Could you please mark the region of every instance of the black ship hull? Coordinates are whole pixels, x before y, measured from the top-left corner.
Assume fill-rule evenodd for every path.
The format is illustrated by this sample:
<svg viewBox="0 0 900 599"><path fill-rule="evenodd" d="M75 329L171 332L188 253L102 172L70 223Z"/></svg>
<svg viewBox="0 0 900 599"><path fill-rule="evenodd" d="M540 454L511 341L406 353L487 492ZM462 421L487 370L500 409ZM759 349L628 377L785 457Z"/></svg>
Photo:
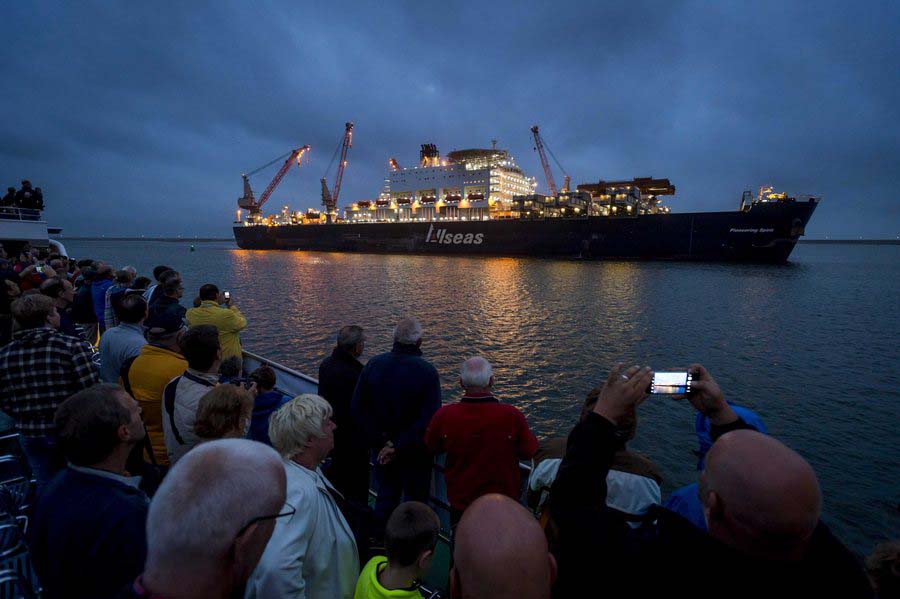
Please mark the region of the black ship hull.
<svg viewBox="0 0 900 599"><path fill-rule="evenodd" d="M316 225L234 226L237 245L244 249L266 249L346 252L555 257L591 259L716 261L775 263L786 262L816 207L818 200L757 203L745 211L642 215L635 217L605 217L471 221L446 221Z"/></svg>

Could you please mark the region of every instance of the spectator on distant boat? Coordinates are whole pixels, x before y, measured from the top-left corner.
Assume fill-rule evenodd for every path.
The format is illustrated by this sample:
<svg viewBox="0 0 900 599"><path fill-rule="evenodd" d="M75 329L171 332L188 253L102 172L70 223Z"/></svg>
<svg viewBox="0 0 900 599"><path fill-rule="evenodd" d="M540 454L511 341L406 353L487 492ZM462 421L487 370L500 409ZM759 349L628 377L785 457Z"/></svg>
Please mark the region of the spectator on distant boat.
<svg viewBox="0 0 900 599"><path fill-rule="evenodd" d="M41 210L45 209L44 208L43 193L41 187L37 187L34 189L33 200L34 209Z"/></svg>
<svg viewBox="0 0 900 599"><path fill-rule="evenodd" d="M604 578L604 591L613 596L623 594L638 596L659 596L674 589L690 589L696 597L719 597L726 588L732 595L738 584L741 596L762 596L777 588L779 596L871 597L871 589L857 561L820 520L821 494L814 471L802 457L776 440L748 428L725 401L718 385L702 365L692 365L692 393L686 396L695 408L710 418L712 445L699 484L709 531L708 535L677 515L659 509L656 532L627 557L621 531L607 510L596 508L605 503L607 472L615 451L615 428L645 397L653 372L648 368L612 369L593 411L570 433L567 452L551 491L550 511L560 534L555 549L561 572L554 592L560 597L575 597L597 591L597 564L618 575ZM697 564L703 564L703 585L697 585Z"/></svg>
<svg viewBox="0 0 900 599"><path fill-rule="evenodd" d="M885 541L876 546L872 553L865 560L867 573L878 598L883 599L900 597L900 541Z"/></svg>
<svg viewBox="0 0 900 599"><path fill-rule="evenodd" d="M616 445L614 456L606 480L607 489L606 506L633 528L639 528L653 507L661 504L661 490L662 478L657 468L650 459L627 448L627 443L634 438L637 428L637 415L635 410L623 416L614 433ZM557 475L562 458L565 454L567 437L560 437L543 443L543 454L536 464L529 479L529 505L540 511L544 508L549 497L549 491ZM590 391L583 405L579 421L584 419L592 410L603 390L602 385Z"/></svg>
<svg viewBox="0 0 900 599"><path fill-rule="evenodd" d="M7 192L0 201L0 206L9 207L14 207L16 204L16 191L15 187L8 187Z"/></svg>
<svg viewBox="0 0 900 599"><path fill-rule="evenodd" d="M42 294L51 298L56 306L60 319L59 332L79 339L83 339L81 334L75 324L72 314L72 304L75 298L75 293L74 286L65 278L57 276L45 280L41 285L40 290Z"/></svg>
<svg viewBox="0 0 900 599"><path fill-rule="evenodd" d="M106 291L114 285L114 272L111 266L101 263L97 270L91 289L94 311L96 317L99 324L101 337L106 330L105 312L106 308Z"/></svg>
<svg viewBox="0 0 900 599"><path fill-rule="evenodd" d="M170 381L184 373L188 366L181 349L180 342L186 329L181 319L173 313L166 317L158 320L155 327L147 330L148 344L142 347L138 356L132 361L126 361L123 365L121 375L124 387L140 404L153 455L147 457L160 466L169 466L169 460L164 436L162 402L165 387Z"/></svg>
<svg viewBox="0 0 900 599"><path fill-rule="evenodd" d="M21 183L21 188L16 192L15 201L17 206L24 209L31 210L36 209L35 196L35 192L30 181L24 179Z"/></svg>
<svg viewBox="0 0 900 599"><path fill-rule="evenodd" d="M127 266L122 269L115 272L114 279L114 284L108 288L105 295L104 308L104 320L106 329L108 330L118 325L118 318L115 310L117 302L121 300L125 293L130 287L136 276L136 271L132 266Z"/></svg>
<svg viewBox="0 0 900 599"><path fill-rule="evenodd" d="M163 265L158 265L152 271L155 282L147 287L144 296L150 306L153 304L158 295L162 293L162 289L159 284L162 275L168 271L173 271L173 268Z"/></svg>
<svg viewBox="0 0 900 599"><path fill-rule="evenodd" d="M363 328L355 325L341 327L337 336L337 345L319 367L318 376L318 393L332 406L334 423L338 426L335 432L335 447L331 455L331 465L326 471L327 478L347 499L362 505L367 505L369 485L369 451L362 432L351 417L351 403L356 385L363 367L358 358L363 354L366 340Z"/></svg>
<svg viewBox="0 0 900 599"><path fill-rule="evenodd" d="M348 599L352 597L359 572L359 560L353 534L339 506L340 495L321 472L320 465L332 449L334 424L331 420L332 409L323 398L312 394L303 394L290 401L272 415L269 430L273 446L282 456L287 479L287 505L296 509L294 514L276 523L274 532L256 569L248 582L245 598L298 597Z"/></svg>
<svg viewBox="0 0 900 599"><path fill-rule="evenodd" d="M416 318L402 318L394 330L394 343L391 351L370 359L362 371L351 405L352 416L361 429L376 459L375 474L377 497L375 505L375 534L380 537L388 517L402 499L428 501L433 461L424 444L425 430L433 415L441 406L441 392L439 376L434 366L421 357L422 327Z"/></svg>
<svg viewBox="0 0 900 599"><path fill-rule="evenodd" d="M466 511L459 523L454 536L454 563L450 575L450 592L453 599L483 598L500 599L549 599L557 571L554 557L549 553L546 539L536 519L522 505L505 495L489 494L478 498ZM607 579L619 573L606 569L605 564L596 563L590 573L596 583L593 592L583 596L606 596Z"/></svg>
<svg viewBox="0 0 900 599"><path fill-rule="evenodd" d="M269 434L269 420L272 414L291 399L275 389L277 383L276 372L270 367L264 364L252 372L249 377L257 386L257 393L254 404L248 438L272 446Z"/></svg>
<svg viewBox="0 0 900 599"><path fill-rule="evenodd" d="M126 461L132 448L143 440L145 433L140 416L140 407L119 385L101 384L79 392L62 403L56 411L55 424L61 449L69 463L46 485L37 502L30 545L38 574L47 597L112 597L141 573L146 553L145 526L149 503L147 496L138 487L140 479L126 471Z"/></svg>
<svg viewBox="0 0 900 599"><path fill-rule="evenodd" d="M249 429L256 388L245 389L242 385L220 384L208 391L199 401L194 428L196 435L203 441L228 438L245 438Z"/></svg>
<svg viewBox="0 0 900 599"><path fill-rule="evenodd" d="M193 429L200 399L213 387L218 383L218 370L221 359L218 330L210 324L188 328L181 341L182 352L188 363L188 368L184 373L168 383L163 393L163 427L167 452L170 463L174 464L201 441Z"/></svg>
<svg viewBox="0 0 900 599"><path fill-rule="evenodd" d="M179 272L171 271L164 272L161 278L158 287L159 293L154 293L149 305L149 312L147 320L147 326L154 326L157 319L169 313L175 314L184 320L186 309L180 304L179 300L183 296L184 288Z"/></svg>
<svg viewBox="0 0 900 599"><path fill-rule="evenodd" d="M354 599L381 599L385 598L408 599L423 599L417 587L418 583L428 572L434 559L440 528L440 521L432 509L422 502L406 502L399 505L388 519L385 532L385 556L374 556L363 568L355 588Z"/></svg>
<svg viewBox="0 0 900 599"><path fill-rule="evenodd" d="M247 440L229 439L205 443L191 452L169 472L153 498L147 522L147 557L144 572L133 584L130 597L149 599L155 597L202 597L217 598L242 597L245 583L256 566L277 522L292 515L295 508L285 505L285 469L278 456L271 448Z"/></svg>
<svg viewBox="0 0 900 599"><path fill-rule="evenodd" d="M96 270L91 264L81 268L81 284L77 287L71 310L72 319L83 331L84 339L93 346L97 345L99 334L99 324L94 309L92 289Z"/></svg>
<svg viewBox="0 0 900 599"><path fill-rule="evenodd" d="M17 299L12 305L12 313L20 328L13 336L13 341L0 350L0 409L13 418L24 450L39 486L45 483L65 464L54 434L53 416L58 405L71 395L100 381L98 372L93 362L91 349L85 342L58 332L59 316L53 301L48 297L38 294Z"/></svg>
<svg viewBox="0 0 900 599"><path fill-rule="evenodd" d="M519 461L531 459L537 449L538 443L522 413L514 406L499 403L493 394L494 379L491 365L485 358L476 356L468 359L462 364L459 383L465 392L459 402L441 407L430 421L425 437L425 444L432 454L446 453L445 476L449 501L451 508L450 519L453 526L458 522L464 510L477 498L488 493L501 493L517 500L522 484Z"/></svg>
<svg viewBox="0 0 900 599"><path fill-rule="evenodd" d="M121 299L118 306L120 324L110 329L101 337L99 346L100 356L100 375L103 382L114 383L119 381L121 369L125 362L139 355L146 342L143 324L147 315L147 303L140 295L129 295Z"/></svg>
<svg viewBox="0 0 900 599"><path fill-rule="evenodd" d="M204 325L212 325L218 328L220 339L220 345L222 349L223 359L233 357L242 359L242 351L239 332L247 327L247 320L233 303L230 297L226 298L224 293L219 291L218 287L213 284L205 284L200 288L199 295L201 302L200 307L189 309L185 315L189 326Z"/></svg>

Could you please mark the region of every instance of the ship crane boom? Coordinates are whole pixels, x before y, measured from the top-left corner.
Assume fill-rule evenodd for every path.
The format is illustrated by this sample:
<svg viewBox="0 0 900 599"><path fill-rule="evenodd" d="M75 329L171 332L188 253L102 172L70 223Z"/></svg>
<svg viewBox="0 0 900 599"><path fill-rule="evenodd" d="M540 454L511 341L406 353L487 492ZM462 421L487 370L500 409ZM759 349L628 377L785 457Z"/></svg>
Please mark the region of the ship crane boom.
<svg viewBox="0 0 900 599"><path fill-rule="evenodd" d="M348 151L352 145L352 130L355 125L351 122L346 122L344 135L342 139L340 154L340 159L338 165L334 185L329 193L326 180L323 176L322 182L322 203L326 210L326 220L330 223L337 210L337 204L339 197L344 171L347 164L347 157Z"/></svg>
<svg viewBox="0 0 900 599"><path fill-rule="evenodd" d="M539 127L535 124L531 129L535 143L535 148L538 152L545 175L550 195L557 196L557 190L554 178L547 157L548 152L564 175L564 180L561 192L568 192L570 185L570 178L549 147L545 143L539 132Z"/></svg>
<svg viewBox="0 0 900 599"><path fill-rule="evenodd" d="M238 201L239 208L246 209L253 215L257 215L261 212L261 208L271 196L295 161L300 165L304 155L308 155L310 148L308 144L291 151L248 173L242 174L244 195ZM255 198L249 181L249 177L286 157L286 159L272 180L261 195L258 202Z"/></svg>

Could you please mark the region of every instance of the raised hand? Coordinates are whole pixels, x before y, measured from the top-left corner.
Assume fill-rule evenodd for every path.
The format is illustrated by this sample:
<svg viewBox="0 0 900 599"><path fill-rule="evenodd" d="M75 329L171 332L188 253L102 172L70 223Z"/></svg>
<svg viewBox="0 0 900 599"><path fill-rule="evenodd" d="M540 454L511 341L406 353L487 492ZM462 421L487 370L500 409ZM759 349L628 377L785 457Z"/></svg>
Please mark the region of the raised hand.
<svg viewBox="0 0 900 599"><path fill-rule="evenodd" d="M623 372L623 364L619 363L611 370L603 389L592 411L617 424L620 419L628 414L648 397L647 390L651 382L653 373L649 366L642 368L634 365Z"/></svg>
<svg viewBox="0 0 900 599"><path fill-rule="evenodd" d="M675 396L677 400L687 398L698 411L709 417L712 424L717 425L726 424L737 420L737 416L727 403L719 386L710 373L700 364L693 364L689 367L689 371L692 375L691 394Z"/></svg>

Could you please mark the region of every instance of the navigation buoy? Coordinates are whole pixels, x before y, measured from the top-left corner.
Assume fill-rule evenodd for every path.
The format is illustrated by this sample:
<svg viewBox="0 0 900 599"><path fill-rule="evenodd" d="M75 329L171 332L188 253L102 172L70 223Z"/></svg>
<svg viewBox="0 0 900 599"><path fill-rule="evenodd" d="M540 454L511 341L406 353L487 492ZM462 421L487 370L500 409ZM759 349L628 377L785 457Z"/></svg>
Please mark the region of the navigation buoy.
<svg viewBox="0 0 900 599"><path fill-rule="evenodd" d="M195 247L192 243L190 246L190 252L194 252L195 251Z"/></svg>

